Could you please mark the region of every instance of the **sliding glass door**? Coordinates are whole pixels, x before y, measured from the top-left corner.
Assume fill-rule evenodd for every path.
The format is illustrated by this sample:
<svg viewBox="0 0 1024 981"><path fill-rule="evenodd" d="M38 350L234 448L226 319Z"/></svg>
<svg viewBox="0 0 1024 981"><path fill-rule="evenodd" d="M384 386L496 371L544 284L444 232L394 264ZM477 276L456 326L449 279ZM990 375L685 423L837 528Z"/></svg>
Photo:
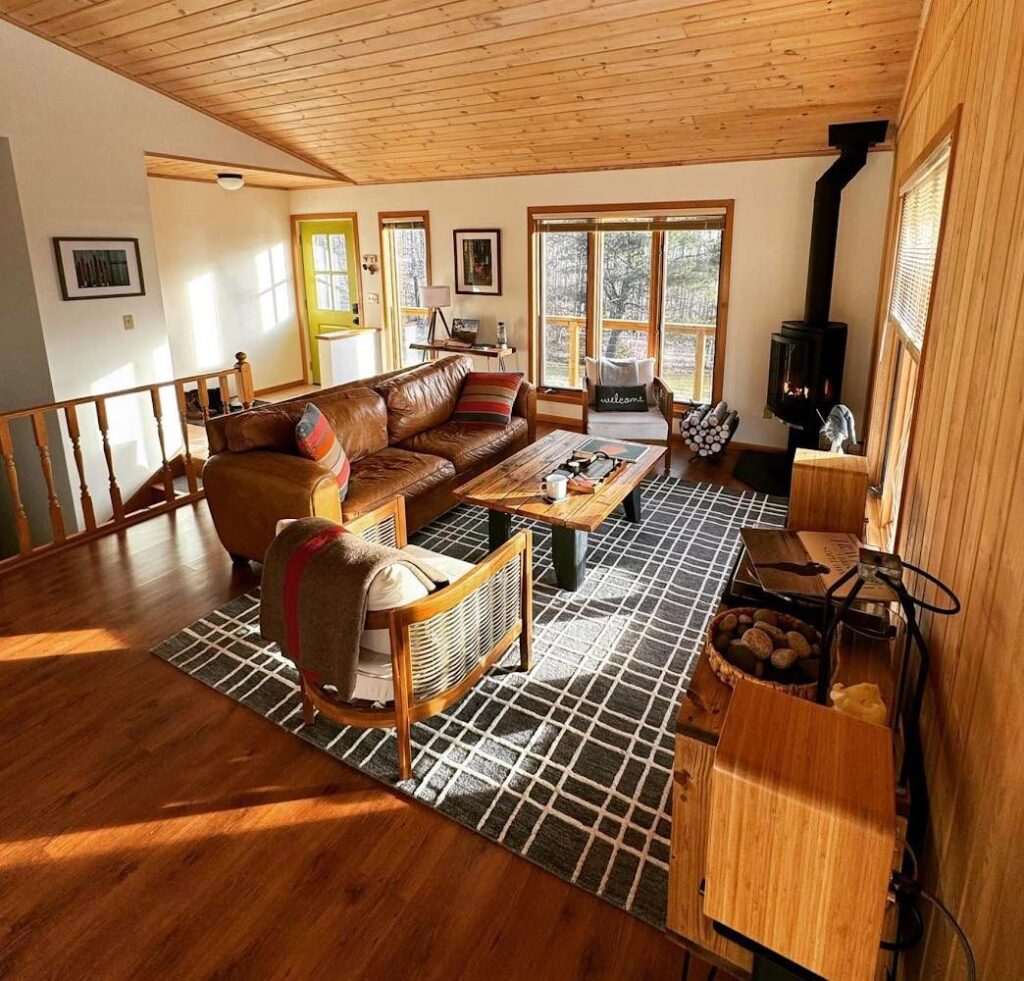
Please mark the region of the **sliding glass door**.
<svg viewBox="0 0 1024 981"><path fill-rule="evenodd" d="M535 275L540 386L551 390L581 388L584 376L584 357L655 359L657 373L664 378L679 403L710 401L720 396L715 362L724 338L723 250L728 208L722 207L719 213L657 216L593 215L531 219L536 241Z"/></svg>
<svg viewBox="0 0 1024 981"><path fill-rule="evenodd" d="M382 272L385 327L389 340L394 366L401 367L419 363L423 358L422 352L412 349L411 344L425 342L427 338L429 311L419 305L419 288L429 284L429 227L427 214L381 213L380 222L382 249Z"/></svg>

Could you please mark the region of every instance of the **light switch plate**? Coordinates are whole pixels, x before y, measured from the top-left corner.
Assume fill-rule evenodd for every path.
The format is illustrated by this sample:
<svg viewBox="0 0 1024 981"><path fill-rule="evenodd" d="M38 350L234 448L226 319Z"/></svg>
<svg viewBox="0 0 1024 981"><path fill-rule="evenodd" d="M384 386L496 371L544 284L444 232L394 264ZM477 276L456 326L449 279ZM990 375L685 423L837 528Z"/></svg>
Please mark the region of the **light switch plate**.
<svg viewBox="0 0 1024 981"><path fill-rule="evenodd" d="M131 314L126 314L122 316L123 325L125 330L135 330L135 325L134 316Z"/></svg>

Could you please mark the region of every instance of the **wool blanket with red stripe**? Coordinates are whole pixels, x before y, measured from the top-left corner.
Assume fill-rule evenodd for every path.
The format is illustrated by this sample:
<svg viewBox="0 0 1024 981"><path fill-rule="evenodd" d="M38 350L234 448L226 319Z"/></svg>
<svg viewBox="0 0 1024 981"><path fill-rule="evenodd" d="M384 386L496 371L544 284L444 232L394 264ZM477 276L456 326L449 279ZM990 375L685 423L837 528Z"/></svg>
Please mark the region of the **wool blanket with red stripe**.
<svg viewBox="0 0 1024 981"><path fill-rule="evenodd" d="M371 583L380 570L399 562L409 568L430 592L448 583L441 574L397 549L366 541L325 518L309 517L288 524L270 545L264 560L261 591L260 628L262 636L277 643L283 652L293 660L306 678L318 684L334 686L343 700L352 698L356 680L360 645Z"/></svg>

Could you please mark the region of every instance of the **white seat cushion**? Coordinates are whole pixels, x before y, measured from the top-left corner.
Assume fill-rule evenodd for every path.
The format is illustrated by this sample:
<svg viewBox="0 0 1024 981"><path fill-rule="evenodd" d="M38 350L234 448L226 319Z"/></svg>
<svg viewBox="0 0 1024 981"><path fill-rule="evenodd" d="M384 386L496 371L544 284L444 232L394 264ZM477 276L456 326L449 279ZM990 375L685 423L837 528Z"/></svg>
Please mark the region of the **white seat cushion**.
<svg viewBox="0 0 1024 981"><path fill-rule="evenodd" d="M608 437L620 440L646 440L655 439L665 441L668 434L668 424L658 408L649 408L646 413L634 412L601 412L591 411L588 415L588 435Z"/></svg>
<svg viewBox="0 0 1024 981"><path fill-rule="evenodd" d="M376 702L390 702L393 698L393 686L390 637L387 629L363 630L360 657L353 697ZM405 566L396 564L381 571L370 585L367 608L372 611L389 609L405 605L428 596L428 590L414 573ZM452 583L473 569L473 564L409 544L402 550L405 554L422 559Z"/></svg>

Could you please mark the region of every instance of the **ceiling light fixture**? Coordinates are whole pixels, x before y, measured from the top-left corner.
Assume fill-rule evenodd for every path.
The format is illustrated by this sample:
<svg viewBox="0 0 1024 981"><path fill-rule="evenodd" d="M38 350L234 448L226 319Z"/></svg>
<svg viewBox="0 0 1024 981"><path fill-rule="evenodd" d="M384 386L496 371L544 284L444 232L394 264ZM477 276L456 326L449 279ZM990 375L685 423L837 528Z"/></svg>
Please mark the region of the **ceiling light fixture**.
<svg viewBox="0 0 1024 981"><path fill-rule="evenodd" d="M216 176L217 183L222 188L229 191L234 191L242 188L245 182L243 175L236 173L218 173Z"/></svg>

